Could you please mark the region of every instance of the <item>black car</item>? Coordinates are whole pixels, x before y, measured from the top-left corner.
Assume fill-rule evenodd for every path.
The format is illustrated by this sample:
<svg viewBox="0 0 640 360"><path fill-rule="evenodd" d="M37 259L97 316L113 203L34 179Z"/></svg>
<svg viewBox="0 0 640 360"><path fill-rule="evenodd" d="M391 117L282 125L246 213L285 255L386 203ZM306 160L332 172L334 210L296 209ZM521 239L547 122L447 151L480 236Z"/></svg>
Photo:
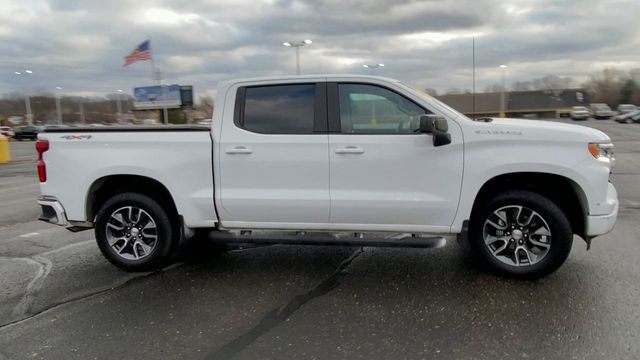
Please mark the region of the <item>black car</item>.
<svg viewBox="0 0 640 360"><path fill-rule="evenodd" d="M37 136L40 131L39 127L33 126L22 126L24 127L19 127L14 129L14 134L13 138L17 140L22 141L23 139L32 140L36 140Z"/></svg>

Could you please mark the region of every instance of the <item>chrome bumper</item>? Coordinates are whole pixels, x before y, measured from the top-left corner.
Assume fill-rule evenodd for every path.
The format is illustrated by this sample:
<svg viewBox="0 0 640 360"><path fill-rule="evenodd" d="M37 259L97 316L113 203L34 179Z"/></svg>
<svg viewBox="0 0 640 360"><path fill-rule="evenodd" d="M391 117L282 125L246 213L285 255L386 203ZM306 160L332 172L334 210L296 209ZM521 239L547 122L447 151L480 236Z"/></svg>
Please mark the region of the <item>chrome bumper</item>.
<svg viewBox="0 0 640 360"><path fill-rule="evenodd" d="M48 196L41 196L37 201L41 208L42 213L39 218L39 220L47 222L53 224L61 226L68 226L69 224L64 208L60 202L54 197Z"/></svg>

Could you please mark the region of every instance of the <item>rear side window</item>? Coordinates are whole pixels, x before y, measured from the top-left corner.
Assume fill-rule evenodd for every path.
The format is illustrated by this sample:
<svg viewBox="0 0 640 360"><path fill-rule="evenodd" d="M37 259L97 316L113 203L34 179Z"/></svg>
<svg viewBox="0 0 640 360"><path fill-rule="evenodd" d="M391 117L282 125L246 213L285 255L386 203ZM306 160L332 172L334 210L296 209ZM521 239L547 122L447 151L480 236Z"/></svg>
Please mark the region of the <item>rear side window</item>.
<svg viewBox="0 0 640 360"><path fill-rule="evenodd" d="M316 84L292 84L286 85L247 87L244 91L244 105L239 126L249 131L267 134L310 134L314 132L314 110L316 98Z"/></svg>

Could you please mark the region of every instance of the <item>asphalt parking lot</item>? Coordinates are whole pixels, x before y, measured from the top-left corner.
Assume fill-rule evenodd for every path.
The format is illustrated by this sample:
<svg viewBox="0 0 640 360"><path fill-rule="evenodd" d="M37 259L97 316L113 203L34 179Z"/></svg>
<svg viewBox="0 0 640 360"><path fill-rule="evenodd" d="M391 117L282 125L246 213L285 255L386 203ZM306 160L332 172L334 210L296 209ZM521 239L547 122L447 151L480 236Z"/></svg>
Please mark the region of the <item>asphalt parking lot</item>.
<svg viewBox="0 0 640 360"><path fill-rule="evenodd" d="M357 358L380 359L400 358L485 359L510 358L557 359L640 358L640 125L591 120L579 123L605 131L615 141L617 162L612 179L619 192L621 211L614 231L595 240L589 252L582 240L575 240L570 258L559 271L543 279L531 282L506 279L483 273L464 261L454 241L439 250L274 246L234 251L220 255L184 254L173 265L155 273L131 274L118 270L101 257L91 231L73 233L35 220L39 212L35 202L38 192L33 142L11 143L14 162L0 167L0 359L210 359Z"/></svg>

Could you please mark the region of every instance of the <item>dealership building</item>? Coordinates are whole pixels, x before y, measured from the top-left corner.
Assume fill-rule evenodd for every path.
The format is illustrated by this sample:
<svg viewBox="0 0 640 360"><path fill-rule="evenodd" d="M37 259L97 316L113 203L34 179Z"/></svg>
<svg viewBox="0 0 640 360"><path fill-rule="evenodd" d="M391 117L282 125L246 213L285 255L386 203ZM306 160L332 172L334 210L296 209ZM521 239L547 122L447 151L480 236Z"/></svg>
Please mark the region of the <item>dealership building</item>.
<svg viewBox="0 0 640 360"><path fill-rule="evenodd" d="M572 106L588 106L588 100L584 89L556 89L552 90L528 91L513 91L504 93L505 104L504 109L507 117L526 118L558 118L568 116ZM474 95L470 93L460 94L441 95L435 97L448 105L470 117L499 117L501 96L501 92L489 92L487 93L478 93Z"/></svg>

